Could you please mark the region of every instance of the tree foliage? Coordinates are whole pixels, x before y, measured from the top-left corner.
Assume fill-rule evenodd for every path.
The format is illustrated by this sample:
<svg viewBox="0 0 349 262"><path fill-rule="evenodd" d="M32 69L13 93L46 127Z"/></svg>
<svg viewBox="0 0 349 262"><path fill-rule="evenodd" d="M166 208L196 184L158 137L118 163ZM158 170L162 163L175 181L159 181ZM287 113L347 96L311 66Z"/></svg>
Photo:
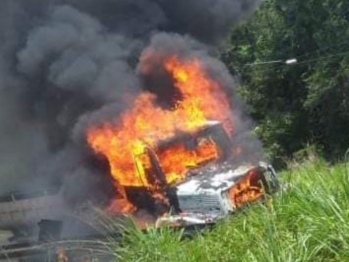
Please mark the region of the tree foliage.
<svg viewBox="0 0 349 262"><path fill-rule="evenodd" d="M327 156L336 157L344 152L349 146L349 1L343 0L266 0L255 14L245 23L235 28L232 34L229 47L223 54L223 58L233 73L239 76L240 80L239 92L245 99L249 107L250 113L257 123L256 131L261 137L265 144L268 151L273 158L288 156L301 149L309 143L316 143ZM286 65L285 60L297 57L297 63L292 65Z"/></svg>

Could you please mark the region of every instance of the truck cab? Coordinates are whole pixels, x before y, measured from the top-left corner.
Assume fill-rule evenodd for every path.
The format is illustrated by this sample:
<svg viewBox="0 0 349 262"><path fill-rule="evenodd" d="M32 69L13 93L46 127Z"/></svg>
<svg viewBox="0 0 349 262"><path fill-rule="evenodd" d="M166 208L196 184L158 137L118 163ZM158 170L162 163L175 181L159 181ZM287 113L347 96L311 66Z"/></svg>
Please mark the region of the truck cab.
<svg viewBox="0 0 349 262"><path fill-rule="evenodd" d="M222 217L238 209L246 204L260 199L266 194L270 193L279 186L276 174L271 166L263 162L257 164L245 163L238 165L233 162L234 153L231 140L221 123L217 122L210 122L194 132L180 133L173 137L164 141L160 141L154 146L146 148L143 154L134 157L135 166L139 176L145 180L143 188L126 188L126 194L130 202L141 208L147 209L158 216L168 221L174 218L182 219L184 216L205 217L210 220ZM169 218L164 218L170 211L173 215Z"/></svg>
<svg viewBox="0 0 349 262"><path fill-rule="evenodd" d="M204 224L211 223L237 210L248 203L255 201L279 188L278 179L272 167L266 163L260 162L256 164L248 163L234 163L234 150L231 139L220 122L208 122L200 128L190 132L179 132L172 137L158 142L154 145L145 146L143 153L133 157L135 174L143 181L143 186L123 186L124 194L118 194L119 198L113 199L119 210L130 203L139 211L145 211L155 218L156 225L170 224L182 226ZM88 221L91 225L100 220L94 218L94 207L82 205L79 209L73 210L66 203L58 187L48 190L26 194L16 193L0 197L0 229L13 231L15 241L31 238L37 235L45 236L48 227L53 228L54 236L69 238L83 233L90 234L90 229L85 227L83 221ZM44 233L38 233L43 229ZM126 211L131 213L135 211Z"/></svg>

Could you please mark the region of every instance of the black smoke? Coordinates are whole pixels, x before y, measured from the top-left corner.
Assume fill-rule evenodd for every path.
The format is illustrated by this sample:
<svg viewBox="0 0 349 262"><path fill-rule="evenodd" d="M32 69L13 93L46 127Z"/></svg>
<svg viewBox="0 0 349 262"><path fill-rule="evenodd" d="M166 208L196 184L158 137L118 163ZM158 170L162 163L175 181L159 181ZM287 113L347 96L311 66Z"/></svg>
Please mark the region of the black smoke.
<svg viewBox="0 0 349 262"><path fill-rule="evenodd" d="M87 125L109 118L113 118L130 105L133 97L145 88L157 93L151 89L152 78L141 73L139 69L142 63L139 59L144 49L149 47L168 52L196 55L204 60L208 70L228 90L233 93L234 82L225 67L211 55L214 46L224 40L232 25L253 11L259 2L257 0L70 0L1 0L0 7L0 162L1 193L16 190L35 190L40 188L63 184L64 189L70 197L83 197L84 191L88 192L90 188L100 184L103 174L98 178L99 169L89 162L91 154L84 141L84 131ZM237 122L241 122L236 138L249 140L248 147L255 147L246 130L246 122L236 112L233 117ZM240 103L232 97L233 106Z"/></svg>

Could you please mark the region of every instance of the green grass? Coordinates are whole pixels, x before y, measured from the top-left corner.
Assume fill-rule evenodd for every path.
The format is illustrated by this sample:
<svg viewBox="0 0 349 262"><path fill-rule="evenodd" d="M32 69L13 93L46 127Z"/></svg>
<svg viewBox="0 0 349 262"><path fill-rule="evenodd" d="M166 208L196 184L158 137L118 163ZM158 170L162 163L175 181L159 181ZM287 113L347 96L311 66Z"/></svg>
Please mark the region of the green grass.
<svg viewBox="0 0 349 262"><path fill-rule="evenodd" d="M150 229L146 234L141 232L134 228L128 230L129 232L121 244L113 247L113 251L117 257L116 261L144 262L163 261L187 262L192 261L256 261L260 262L333 261L349 261L349 180L344 163L331 166L320 160L316 160L295 166L280 174L281 180L289 188L273 196L272 200L264 201L268 204L259 203L255 204L219 223L214 229L199 233L190 239L183 239L181 231L176 231L166 228L159 230Z"/></svg>

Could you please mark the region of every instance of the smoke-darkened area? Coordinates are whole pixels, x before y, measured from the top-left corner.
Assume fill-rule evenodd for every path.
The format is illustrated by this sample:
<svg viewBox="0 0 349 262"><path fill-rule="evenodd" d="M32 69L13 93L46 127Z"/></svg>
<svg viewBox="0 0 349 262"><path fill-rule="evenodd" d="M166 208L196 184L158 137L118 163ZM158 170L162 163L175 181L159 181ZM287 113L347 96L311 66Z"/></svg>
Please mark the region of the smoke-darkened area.
<svg viewBox="0 0 349 262"><path fill-rule="evenodd" d="M230 94L234 94L234 81L223 64L209 54L212 47L224 39L232 25L253 11L259 2L257 0L71 0L2 0L0 4L0 153L0 195L15 190L35 190L63 184L64 190L68 198L83 199L86 192L93 188L97 195L109 190L102 189L98 192L103 179L107 179L90 159L92 153L85 143L85 127L107 119L113 119L125 109L129 107L134 97L142 90L148 90L157 94L157 86L162 85L153 80L152 74L142 72L142 59L144 59L144 49L153 48L165 54L174 52L180 55L196 55L203 60L207 70ZM243 140L248 153L260 151L259 141L250 138L249 128L250 124L241 114L242 104L232 95L231 102L236 111L232 116L238 127L235 133L236 141ZM166 89L158 93L166 98Z"/></svg>

